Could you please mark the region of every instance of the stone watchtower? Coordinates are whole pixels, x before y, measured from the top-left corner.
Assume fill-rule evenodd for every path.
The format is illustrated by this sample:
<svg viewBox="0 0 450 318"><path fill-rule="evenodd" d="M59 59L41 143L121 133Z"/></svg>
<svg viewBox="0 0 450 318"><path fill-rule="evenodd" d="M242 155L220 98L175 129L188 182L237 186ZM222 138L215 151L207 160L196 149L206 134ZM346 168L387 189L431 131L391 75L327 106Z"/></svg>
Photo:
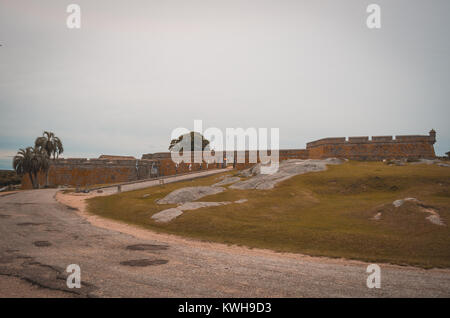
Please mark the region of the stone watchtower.
<svg viewBox="0 0 450 318"><path fill-rule="evenodd" d="M436 132L433 128L429 133L430 138L428 139L430 139L430 143L434 145L436 141Z"/></svg>

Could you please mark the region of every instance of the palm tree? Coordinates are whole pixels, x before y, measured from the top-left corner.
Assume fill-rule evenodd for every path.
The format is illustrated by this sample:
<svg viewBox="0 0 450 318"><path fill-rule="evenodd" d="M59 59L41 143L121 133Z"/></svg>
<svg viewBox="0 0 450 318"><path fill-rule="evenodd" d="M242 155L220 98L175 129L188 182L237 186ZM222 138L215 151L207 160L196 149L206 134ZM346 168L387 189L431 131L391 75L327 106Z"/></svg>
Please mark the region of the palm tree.
<svg viewBox="0 0 450 318"><path fill-rule="evenodd" d="M43 136L36 138L35 143L35 147L38 147L44 149L47 153L50 158L53 157L52 159L56 159L60 156L59 155L63 153L64 149L61 141L59 137L56 137L54 133L52 132L44 131Z"/></svg>
<svg viewBox="0 0 450 318"><path fill-rule="evenodd" d="M39 188L38 172L42 171L47 172L49 168L49 158L46 151L45 151L40 148L32 147L28 147L25 149L19 149L18 153L13 159L13 167L17 174L20 175L28 174L33 187L35 189Z"/></svg>
<svg viewBox="0 0 450 318"><path fill-rule="evenodd" d="M60 154L62 154L64 150L62 143L59 137L56 137L54 133L52 132L44 131L43 136L36 138L35 143L35 148L39 148L44 150L47 153L48 157L53 159L54 160L58 158ZM48 170L47 168L46 175L46 186L48 186L48 178L49 178L48 174Z"/></svg>

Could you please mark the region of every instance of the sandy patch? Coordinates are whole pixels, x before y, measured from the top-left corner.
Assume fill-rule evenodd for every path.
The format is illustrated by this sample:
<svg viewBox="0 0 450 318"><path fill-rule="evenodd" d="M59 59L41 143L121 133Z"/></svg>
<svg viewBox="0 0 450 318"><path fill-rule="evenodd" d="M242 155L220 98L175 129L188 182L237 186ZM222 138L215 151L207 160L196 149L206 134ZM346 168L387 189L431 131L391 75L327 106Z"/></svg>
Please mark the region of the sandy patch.
<svg viewBox="0 0 450 318"><path fill-rule="evenodd" d="M0 192L0 197L3 196L14 194L18 192L19 192L19 190L15 190L13 191L6 191Z"/></svg>

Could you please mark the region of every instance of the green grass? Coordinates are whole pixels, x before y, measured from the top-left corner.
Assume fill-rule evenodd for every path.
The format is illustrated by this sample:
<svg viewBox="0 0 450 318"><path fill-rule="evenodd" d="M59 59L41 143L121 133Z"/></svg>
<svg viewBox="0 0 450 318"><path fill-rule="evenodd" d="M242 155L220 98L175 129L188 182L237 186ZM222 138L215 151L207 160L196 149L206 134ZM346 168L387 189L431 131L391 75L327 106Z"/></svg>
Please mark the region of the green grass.
<svg viewBox="0 0 450 318"><path fill-rule="evenodd" d="M201 201L231 201L246 198L249 202L189 211L167 224L156 223L150 218L153 214L174 205L158 205L154 202L177 188L198 185L209 185L217 182L217 175L195 180L176 183L105 197L89 199L89 210L94 214L137 225L156 231L174 234L203 240L319 256L338 257L375 262L383 262L424 267L450 267L450 226L436 226L425 220L426 214L417 210L416 206L407 204L397 209L392 208L392 201L407 197L415 197L435 209L446 224L450 224L450 169L433 165L388 166L378 162L349 162L341 165L332 166L326 171L296 176L279 184L272 190L228 190L219 194L202 198ZM380 210L383 217L378 221L370 220ZM151 194L146 199L143 194Z"/></svg>

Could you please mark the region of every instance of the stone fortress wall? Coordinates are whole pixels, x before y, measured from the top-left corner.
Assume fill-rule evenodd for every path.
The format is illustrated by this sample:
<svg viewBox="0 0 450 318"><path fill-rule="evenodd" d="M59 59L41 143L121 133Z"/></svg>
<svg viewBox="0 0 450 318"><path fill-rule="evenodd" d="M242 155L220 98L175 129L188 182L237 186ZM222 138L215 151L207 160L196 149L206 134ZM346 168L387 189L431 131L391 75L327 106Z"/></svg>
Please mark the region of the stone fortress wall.
<svg viewBox="0 0 450 318"><path fill-rule="evenodd" d="M172 161L170 152L165 152L150 154L144 154L140 160L129 156L113 156L103 155L96 159L58 159L51 162L48 177L48 184L52 186L65 185L82 187L86 186L103 184L120 183L172 175L219 168L232 165L237 169L243 169L255 164L249 161L251 153L248 151L238 153L246 159L244 163L236 163L234 159L239 156L236 150L233 157L227 158L226 153L223 154L225 164L213 161L189 164L185 163L176 164ZM333 157L355 160L375 160L408 158L413 159L435 159L434 144L436 140L436 132L432 129L428 135L389 136L359 137L352 137L326 138L307 143L306 149L279 149L279 160L298 159L321 159ZM22 188L31 189L31 182L26 174L22 181ZM40 174L39 179L41 186L47 182L45 174ZM190 162L194 162L194 157L202 153L192 152ZM256 150L253 154L260 162L259 154Z"/></svg>
<svg viewBox="0 0 450 318"><path fill-rule="evenodd" d="M435 154L433 145L436 141L436 132L432 129L428 135L406 135L396 136L395 139L391 136L375 136L370 139L366 136L362 137L355 137L326 138L311 142L307 144L308 157L312 159L319 159L332 157L345 158L355 160L373 160L394 159L409 158L418 159L422 158L429 159L435 158Z"/></svg>
<svg viewBox="0 0 450 318"><path fill-rule="evenodd" d="M95 159L77 158L61 159L51 160L48 175L48 185L55 185L88 186L88 185L101 184L120 183L151 178L157 176L157 168L160 163L156 160L150 160L122 159L118 156L117 159L111 159L101 158ZM26 174L22 181L22 188L28 189L32 188L29 178ZM39 181L41 185L46 184L46 175L42 173L39 176Z"/></svg>

